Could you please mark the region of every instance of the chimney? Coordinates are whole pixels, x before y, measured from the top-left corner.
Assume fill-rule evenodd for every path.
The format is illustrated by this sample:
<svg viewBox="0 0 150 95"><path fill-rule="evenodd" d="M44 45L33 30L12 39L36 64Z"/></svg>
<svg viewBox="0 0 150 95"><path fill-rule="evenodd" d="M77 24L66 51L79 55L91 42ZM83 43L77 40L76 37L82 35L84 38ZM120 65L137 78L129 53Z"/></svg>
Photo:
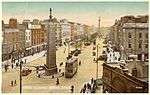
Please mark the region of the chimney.
<svg viewBox="0 0 150 95"><path fill-rule="evenodd" d="M5 27L3 19L2 21L2 29L3 33L5 31Z"/></svg>
<svg viewBox="0 0 150 95"><path fill-rule="evenodd" d="M17 28L17 19L11 18L9 20L9 28Z"/></svg>
<svg viewBox="0 0 150 95"><path fill-rule="evenodd" d="M27 28L28 28L28 24L30 23L30 20L23 20L22 24Z"/></svg>

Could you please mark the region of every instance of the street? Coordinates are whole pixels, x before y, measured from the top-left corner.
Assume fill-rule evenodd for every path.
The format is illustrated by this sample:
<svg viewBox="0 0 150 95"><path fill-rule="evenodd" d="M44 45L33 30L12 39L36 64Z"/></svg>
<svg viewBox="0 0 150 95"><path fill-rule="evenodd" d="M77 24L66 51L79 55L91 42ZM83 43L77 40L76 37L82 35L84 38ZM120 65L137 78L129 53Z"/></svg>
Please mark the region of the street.
<svg viewBox="0 0 150 95"><path fill-rule="evenodd" d="M83 47L81 54L79 54L78 59L79 60L81 60L81 64L82 65L78 66L78 71L74 76L73 78L65 78L64 76L59 78L60 85L56 85L56 78L52 79L39 78L36 76L36 72L34 67L30 67L28 68L32 69L32 73L27 76L23 76L22 79L22 83L23 87L22 92L25 93L71 93L71 91L70 89L73 84L74 88L74 92L76 93L79 93L84 84L90 81L92 77L93 78L96 79L96 70L97 65L93 60L94 57L92 56L93 46L95 45L91 44L90 46ZM7 93L19 93L19 68L15 68L17 69L10 69L6 72L3 71L2 74L2 92ZM56 61L58 69L61 69L61 73L65 71L65 64L60 67L59 63L67 61L66 60L66 58L68 54L68 46L62 46L64 47L59 47L59 48L56 53L57 56ZM29 66L38 65L43 65L46 61L46 57L41 57L37 59L26 64ZM102 67L103 61L99 61L98 64L98 78L101 78L102 76ZM99 55L102 53L103 43L102 44L103 40L101 39L102 40L97 39L96 42L99 43ZM11 86L10 82L13 80L17 80L17 85L15 86ZM65 47L66 49L65 54L64 51ZM97 92L102 92L102 90L101 90ZM70 49L73 50L73 47ZM41 89L43 90L38 90Z"/></svg>

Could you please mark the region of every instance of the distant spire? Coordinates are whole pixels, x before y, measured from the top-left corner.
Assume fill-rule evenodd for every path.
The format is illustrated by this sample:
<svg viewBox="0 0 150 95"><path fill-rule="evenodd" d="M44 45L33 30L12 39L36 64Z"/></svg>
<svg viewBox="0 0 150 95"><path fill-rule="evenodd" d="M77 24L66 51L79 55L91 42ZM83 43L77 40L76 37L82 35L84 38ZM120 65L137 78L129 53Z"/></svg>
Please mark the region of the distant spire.
<svg viewBox="0 0 150 95"><path fill-rule="evenodd" d="M51 22L52 18L52 9L50 7L50 11L49 9L50 13L49 19Z"/></svg>
<svg viewBox="0 0 150 95"><path fill-rule="evenodd" d="M100 17L99 15L98 24L98 32L100 32Z"/></svg>
<svg viewBox="0 0 150 95"><path fill-rule="evenodd" d="M99 23L100 21L100 15L99 17Z"/></svg>

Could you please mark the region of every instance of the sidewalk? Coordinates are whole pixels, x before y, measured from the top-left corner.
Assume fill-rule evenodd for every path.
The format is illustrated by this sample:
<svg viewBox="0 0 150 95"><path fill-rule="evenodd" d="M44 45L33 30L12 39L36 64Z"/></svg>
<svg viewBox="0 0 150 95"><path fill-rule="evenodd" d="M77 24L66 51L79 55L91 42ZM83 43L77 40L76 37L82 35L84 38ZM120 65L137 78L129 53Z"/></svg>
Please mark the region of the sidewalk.
<svg viewBox="0 0 150 95"><path fill-rule="evenodd" d="M28 63L37 59L43 56L46 52L47 51L42 51L39 53L37 53L32 56L32 55L25 57L24 57L19 60L22 60L24 63L26 58L26 63ZM8 62L9 65L13 64L11 63L11 59L8 60L8 61L7 60L2 62L2 66L3 64L7 64L7 62ZM18 60L15 61L18 62Z"/></svg>

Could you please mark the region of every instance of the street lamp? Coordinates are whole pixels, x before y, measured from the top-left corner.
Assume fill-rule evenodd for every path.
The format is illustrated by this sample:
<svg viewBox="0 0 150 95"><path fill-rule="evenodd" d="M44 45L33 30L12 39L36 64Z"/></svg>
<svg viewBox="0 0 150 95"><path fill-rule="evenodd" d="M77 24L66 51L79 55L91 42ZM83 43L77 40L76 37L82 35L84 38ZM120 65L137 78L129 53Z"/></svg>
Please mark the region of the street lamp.
<svg viewBox="0 0 150 95"><path fill-rule="evenodd" d="M121 60L124 60L124 53L123 55L124 52L124 48L122 44L121 46Z"/></svg>
<svg viewBox="0 0 150 95"><path fill-rule="evenodd" d="M22 93L22 73L21 75L23 61L21 60L20 59L20 50L19 48L18 55L18 64L20 61L20 93Z"/></svg>
<svg viewBox="0 0 150 95"><path fill-rule="evenodd" d="M69 57L70 48L70 44L68 42L68 55Z"/></svg>
<svg viewBox="0 0 150 95"><path fill-rule="evenodd" d="M99 44L97 44L97 61L96 59L97 66L96 75L96 79L98 79L98 50L99 46L98 48Z"/></svg>
<svg viewBox="0 0 150 95"><path fill-rule="evenodd" d="M20 93L22 93L22 73L21 75L23 61L21 59L20 66Z"/></svg>

